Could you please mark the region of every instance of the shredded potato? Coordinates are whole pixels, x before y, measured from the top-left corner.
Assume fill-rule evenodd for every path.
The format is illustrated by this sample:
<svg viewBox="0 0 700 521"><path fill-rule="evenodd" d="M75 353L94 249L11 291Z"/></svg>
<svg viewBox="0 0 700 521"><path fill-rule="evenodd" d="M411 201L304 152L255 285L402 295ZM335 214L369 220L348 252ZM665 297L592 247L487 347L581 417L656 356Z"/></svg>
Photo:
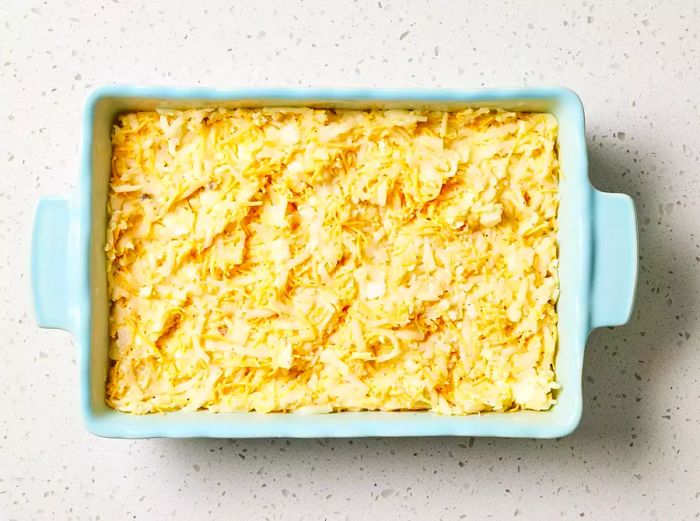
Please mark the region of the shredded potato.
<svg viewBox="0 0 700 521"><path fill-rule="evenodd" d="M170 410L255 411L429 410L445 414L549 408L554 402L558 288L556 243L559 169L556 151L557 122L552 115L477 109L448 112L407 110L347 111L272 108L137 112L119 115L113 130L113 155L106 250L110 307L110 340L107 403L118 410L140 414Z"/></svg>

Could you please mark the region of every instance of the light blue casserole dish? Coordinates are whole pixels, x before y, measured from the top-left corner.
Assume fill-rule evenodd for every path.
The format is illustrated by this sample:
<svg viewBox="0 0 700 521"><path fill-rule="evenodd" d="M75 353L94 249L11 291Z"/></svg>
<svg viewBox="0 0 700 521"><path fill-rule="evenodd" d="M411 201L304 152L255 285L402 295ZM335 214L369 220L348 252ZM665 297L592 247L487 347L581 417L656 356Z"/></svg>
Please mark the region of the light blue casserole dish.
<svg viewBox="0 0 700 521"><path fill-rule="evenodd" d="M94 92L87 101L83 123L82 163L77 190L67 197L40 199L36 212L32 242L32 287L38 325L44 327L64 329L73 333L79 352L82 415L90 432L101 436L127 438L156 437L343 437L372 436L439 436L444 435L554 438L570 434L578 425L582 412L582 369L586 339L593 327L623 325L631 315L637 274L637 242L635 209L630 196L598 192L589 183L583 108L575 93L562 88L538 88L469 90L297 89L234 89L228 90L126 87L104 87ZM105 378L108 365L108 306L104 254L107 195L111 164L110 134L115 115L124 111L164 108L294 106L343 108L429 108L455 110L470 106L500 107L508 110L550 112L559 120L559 151L561 166L559 229L560 271L559 340L555 369L560 386L556 405L546 412L525 411L464 416L443 416L425 412L347 412L328 414L177 412L139 416L118 412L105 405Z"/></svg>

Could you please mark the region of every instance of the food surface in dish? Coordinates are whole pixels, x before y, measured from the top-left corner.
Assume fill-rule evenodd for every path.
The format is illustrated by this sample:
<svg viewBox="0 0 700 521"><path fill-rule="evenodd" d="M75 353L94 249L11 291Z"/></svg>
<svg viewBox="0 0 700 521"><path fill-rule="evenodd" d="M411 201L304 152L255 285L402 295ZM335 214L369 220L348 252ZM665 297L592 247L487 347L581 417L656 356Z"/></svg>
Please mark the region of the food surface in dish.
<svg viewBox="0 0 700 521"><path fill-rule="evenodd" d="M556 152L557 123L553 115L477 109L448 112L410 110L340 111L300 108L137 112L119 115L114 126L106 248L110 309L110 366L107 378L107 403L118 410L140 414L168 410L256 411L429 410L446 414L548 408L554 403L558 281L556 245L559 167Z"/></svg>

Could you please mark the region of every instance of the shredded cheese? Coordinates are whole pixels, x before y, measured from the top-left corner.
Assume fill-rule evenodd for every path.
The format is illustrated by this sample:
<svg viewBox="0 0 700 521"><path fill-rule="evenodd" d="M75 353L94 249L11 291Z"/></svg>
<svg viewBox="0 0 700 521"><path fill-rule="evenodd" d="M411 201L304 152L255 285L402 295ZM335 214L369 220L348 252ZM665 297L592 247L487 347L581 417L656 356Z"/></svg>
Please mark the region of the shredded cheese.
<svg viewBox="0 0 700 521"><path fill-rule="evenodd" d="M114 127L106 245L110 307L110 366L107 381L107 403L118 410L140 414L170 410L257 411L430 410L445 414L549 408L554 402L558 288L556 243L559 169L556 151L557 122L552 115L475 109L447 112L410 110L341 111L301 108L140 111L119 116Z"/></svg>

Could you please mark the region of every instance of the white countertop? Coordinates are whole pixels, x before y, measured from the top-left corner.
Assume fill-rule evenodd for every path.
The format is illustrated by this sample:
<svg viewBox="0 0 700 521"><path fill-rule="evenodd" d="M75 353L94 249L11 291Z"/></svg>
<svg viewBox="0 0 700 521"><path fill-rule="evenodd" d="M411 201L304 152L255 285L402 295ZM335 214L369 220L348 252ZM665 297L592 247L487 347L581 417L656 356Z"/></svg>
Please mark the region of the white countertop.
<svg viewBox="0 0 700 521"><path fill-rule="evenodd" d="M9 0L0 10L0 401L0 519L371 519L411 518L422 519L691 519L700 512L700 237L700 7L692 0L667 2L501 2L496 10L448 1L399 3L387 0L348 3L276 1L201 4L193 1L153 2L141 9L132 1L60 2ZM67 333L38 329L33 322L28 279L29 240L33 209L39 195L67 193L76 181L83 100L92 87L113 83L222 86L260 85L480 87L564 84L579 93L586 108L591 177L599 188L630 193L636 200L640 227L641 265L637 303L632 322L627 327L595 331L589 339L584 372L584 415L580 428L570 437L554 441L485 439L227 440L104 440L88 434L80 421L76 349Z"/></svg>

